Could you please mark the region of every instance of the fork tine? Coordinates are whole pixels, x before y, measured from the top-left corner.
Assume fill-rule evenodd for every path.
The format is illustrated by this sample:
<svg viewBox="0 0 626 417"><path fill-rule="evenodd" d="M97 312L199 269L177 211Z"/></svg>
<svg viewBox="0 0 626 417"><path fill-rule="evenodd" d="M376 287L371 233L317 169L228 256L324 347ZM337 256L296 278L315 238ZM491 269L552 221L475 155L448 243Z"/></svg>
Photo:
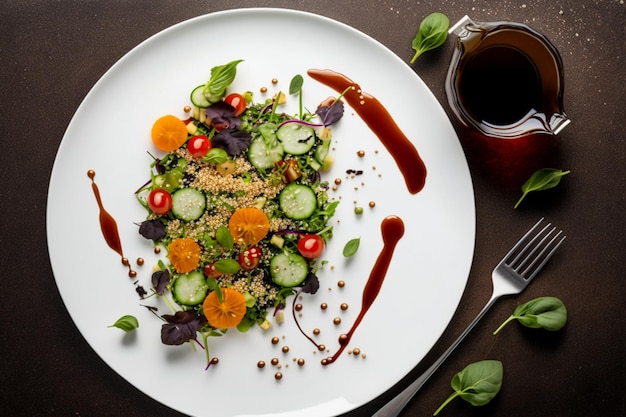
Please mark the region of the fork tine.
<svg viewBox="0 0 626 417"><path fill-rule="evenodd" d="M505 257L501 263L504 263L528 281L532 280L543 267L565 239L561 230L554 234L557 228L553 226L550 230L551 222L546 225L529 239L543 220L542 218L524 235ZM512 256L513 260L509 260Z"/></svg>
<svg viewBox="0 0 626 417"><path fill-rule="evenodd" d="M534 260L521 274L523 276L527 276L527 281L528 280L532 280L549 260L555 252L565 239L566 237L564 234L555 245L554 243L558 237L562 235L562 231L560 229L556 235L555 235ZM527 275L532 269L534 268L533 272L528 276ZM536 267L534 266L540 261L541 261ZM546 253L549 249L550 251Z"/></svg>

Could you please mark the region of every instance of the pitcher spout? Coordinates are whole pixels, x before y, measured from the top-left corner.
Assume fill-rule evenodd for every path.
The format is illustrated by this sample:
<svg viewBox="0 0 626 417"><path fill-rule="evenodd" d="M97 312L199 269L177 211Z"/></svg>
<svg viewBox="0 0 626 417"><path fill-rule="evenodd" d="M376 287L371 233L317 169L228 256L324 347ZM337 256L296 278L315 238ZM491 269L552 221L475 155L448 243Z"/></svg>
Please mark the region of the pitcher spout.
<svg viewBox="0 0 626 417"><path fill-rule="evenodd" d="M562 129L564 129L572 121L564 114L553 114L549 122L550 130L555 136L560 133Z"/></svg>

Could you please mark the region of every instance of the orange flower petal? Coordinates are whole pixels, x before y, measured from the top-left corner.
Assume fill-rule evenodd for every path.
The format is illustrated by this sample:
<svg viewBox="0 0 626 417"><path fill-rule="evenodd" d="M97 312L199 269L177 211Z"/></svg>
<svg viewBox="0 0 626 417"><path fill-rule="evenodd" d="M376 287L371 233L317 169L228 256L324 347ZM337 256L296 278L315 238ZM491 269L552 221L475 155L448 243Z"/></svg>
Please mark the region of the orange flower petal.
<svg viewBox="0 0 626 417"><path fill-rule="evenodd" d="M154 124L151 131L151 137L154 144L157 148L166 152L174 151L184 144L187 138L187 129L185 123L173 115L167 115L158 119Z"/></svg>
<svg viewBox="0 0 626 417"><path fill-rule="evenodd" d="M205 299L203 303L203 310L208 322L216 328L225 329L237 326L242 320L246 312L245 298L241 293L233 289L227 288L221 288L223 298L222 302L219 301L216 291L212 291Z"/></svg>
<svg viewBox="0 0 626 417"><path fill-rule="evenodd" d="M191 272L197 268L200 260L201 250L199 244L192 239L188 238L177 238L171 242L168 248L168 258L177 272L182 273Z"/></svg>
<svg viewBox="0 0 626 417"><path fill-rule="evenodd" d="M234 212L229 221L229 229L234 240L237 244L252 245L257 243L265 237L269 231L269 220L263 211L257 208L240 208Z"/></svg>

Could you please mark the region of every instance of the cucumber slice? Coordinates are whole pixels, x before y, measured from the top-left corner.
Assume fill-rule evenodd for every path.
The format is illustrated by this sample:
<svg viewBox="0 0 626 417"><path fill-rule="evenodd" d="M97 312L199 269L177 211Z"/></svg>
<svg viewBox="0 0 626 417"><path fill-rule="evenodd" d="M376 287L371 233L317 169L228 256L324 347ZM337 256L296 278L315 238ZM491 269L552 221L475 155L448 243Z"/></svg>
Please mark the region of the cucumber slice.
<svg viewBox="0 0 626 417"><path fill-rule="evenodd" d="M204 94L205 84L202 84L192 90L190 97L191 102L196 106L200 108L207 108L212 104L208 100Z"/></svg>
<svg viewBox="0 0 626 417"><path fill-rule="evenodd" d="M276 136L282 143L285 152L294 155L301 155L307 153L314 145L316 141L315 132L313 128L294 122L290 123L287 123L280 127L276 132Z"/></svg>
<svg viewBox="0 0 626 417"><path fill-rule="evenodd" d="M296 220L306 219L312 215L317 207L317 197L314 191L308 186L295 183L291 183L282 190L279 196L279 205L281 209L287 217Z"/></svg>
<svg viewBox="0 0 626 417"><path fill-rule="evenodd" d="M175 281L174 281L172 289L174 297L179 303L189 306L197 305L203 301L209 288L203 273L197 271L193 271L186 274L178 275Z"/></svg>
<svg viewBox="0 0 626 417"><path fill-rule="evenodd" d="M270 261L270 271L272 279L274 283L283 287L293 287L302 283L307 277L309 270L308 264L305 258L298 254L281 252L273 257Z"/></svg>
<svg viewBox="0 0 626 417"><path fill-rule="evenodd" d="M273 168L275 163L283 159L284 151L283 147L280 143L276 142L275 146L270 146L263 137L256 137L251 143L248 149L248 158L252 165L259 170L265 170Z"/></svg>
<svg viewBox="0 0 626 417"><path fill-rule="evenodd" d="M194 188L182 188L172 194L172 212L174 216L184 221L190 221L195 220L201 217L206 207L206 198L203 192Z"/></svg>

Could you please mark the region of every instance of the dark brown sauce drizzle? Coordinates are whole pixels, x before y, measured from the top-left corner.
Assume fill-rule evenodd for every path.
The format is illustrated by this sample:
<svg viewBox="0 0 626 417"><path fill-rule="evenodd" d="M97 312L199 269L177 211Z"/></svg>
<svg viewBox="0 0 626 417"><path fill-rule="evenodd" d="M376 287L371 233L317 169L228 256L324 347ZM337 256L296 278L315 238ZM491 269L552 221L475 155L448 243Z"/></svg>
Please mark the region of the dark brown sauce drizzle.
<svg viewBox="0 0 626 417"><path fill-rule="evenodd" d="M104 238L109 247L120 255L122 264L128 267L129 270L128 275L132 278L136 277L137 273L131 268L129 260L124 256L120 238L116 221L104 208L98 187L94 180L96 174L94 170L89 170L86 175L92 180L92 187L99 209L99 221Z"/></svg>
<svg viewBox="0 0 626 417"><path fill-rule="evenodd" d="M381 288L390 264L394 250L401 237L404 235L404 224L401 218L394 216L388 216L381 222L381 230L383 242L383 247L374 265L367 282L363 291L361 309L351 328L346 334L342 334L339 338L340 347L334 355L330 357L322 359L322 365L328 365L336 361L348 344L365 315L374 302ZM314 342L310 336L304 335L315 344L319 349L321 345Z"/></svg>
<svg viewBox="0 0 626 417"><path fill-rule="evenodd" d="M395 160L405 180L409 192L414 195L424 188L427 171L425 165L418 152L410 140L403 133L384 106L373 96L362 91L360 86L345 76L332 70L309 69L306 73L314 79L332 88L339 93L345 92L343 97L377 136Z"/></svg>

